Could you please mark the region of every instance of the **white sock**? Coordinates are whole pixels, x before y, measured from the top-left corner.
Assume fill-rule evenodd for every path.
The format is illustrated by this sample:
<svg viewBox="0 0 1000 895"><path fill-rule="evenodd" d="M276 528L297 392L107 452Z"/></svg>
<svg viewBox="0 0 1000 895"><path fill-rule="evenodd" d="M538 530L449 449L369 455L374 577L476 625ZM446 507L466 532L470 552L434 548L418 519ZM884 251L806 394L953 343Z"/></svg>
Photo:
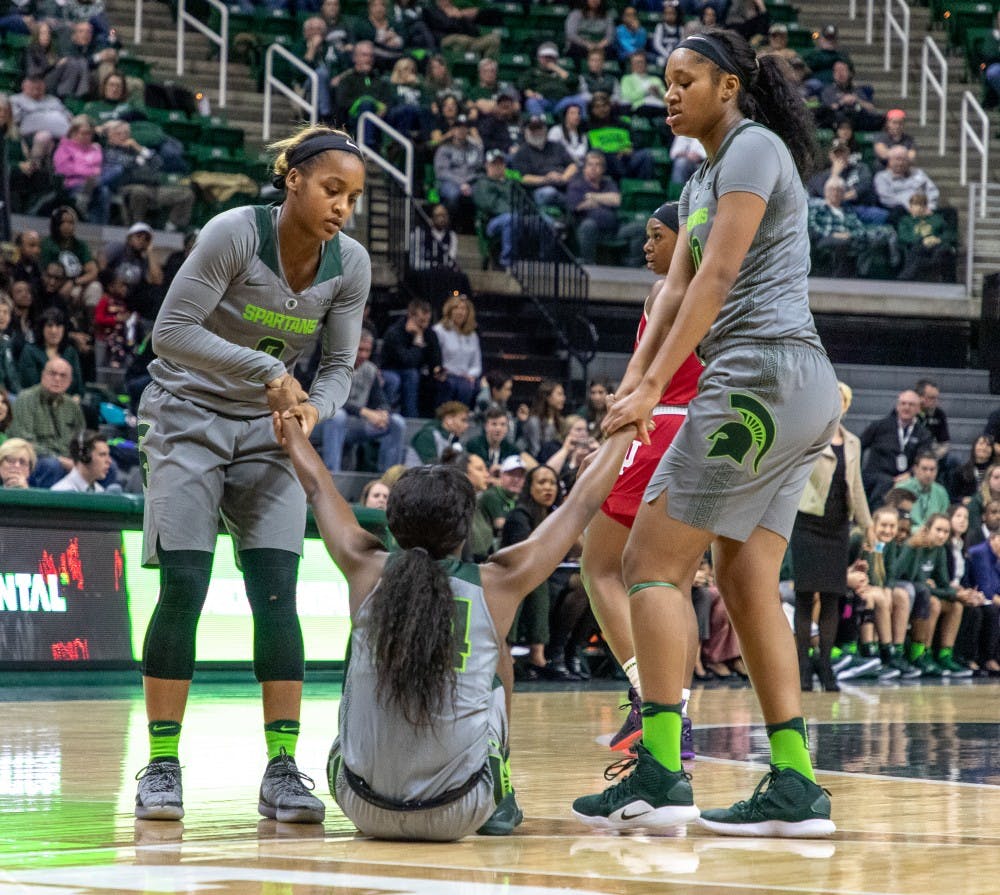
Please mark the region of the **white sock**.
<svg viewBox="0 0 1000 895"><path fill-rule="evenodd" d="M684 688L682 691L682 709L681 713L682 717L687 717L687 705L691 695L690 689Z"/></svg>
<svg viewBox="0 0 1000 895"><path fill-rule="evenodd" d="M635 689L640 699L642 698L637 661L635 657L632 657L623 664L623 669L631 685Z"/></svg>

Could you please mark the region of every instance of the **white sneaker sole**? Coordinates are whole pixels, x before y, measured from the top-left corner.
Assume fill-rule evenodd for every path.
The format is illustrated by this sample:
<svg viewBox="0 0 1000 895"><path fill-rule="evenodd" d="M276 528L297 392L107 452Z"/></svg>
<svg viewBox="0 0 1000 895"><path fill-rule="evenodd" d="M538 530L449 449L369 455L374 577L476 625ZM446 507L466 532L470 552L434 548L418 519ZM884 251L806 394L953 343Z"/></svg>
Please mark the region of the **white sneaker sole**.
<svg viewBox="0 0 1000 895"><path fill-rule="evenodd" d="M587 825L600 830L622 831L643 830L650 831L670 829L685 825L700 818L700 812L696 805L689 806L666 806L641 813L635 816L624 819L617 819L601 816L588 816L573 810L574 816Z"/></svg>
<svg viewBox="0 0 1000 895"><path fill-rule="evenodd" d="M318 824L323 822L325 818L325 805L315 809L304 808L282 809L277 809L263 801L258 802L258 812L265 817L276 820L280 823Z"/></svg>
<svg viewBox="0 0 1000 895"><path fill-rule="evenodd" d="M836 830L835 824L829 819L814 819L797 822L790 822L775 820L749 824L737 824L714 821L699 817L700 825L711 831L722 835L752 837L798 838L814 838L832 835Z"/></svg>
<svg viewBox="0 0 1000 895"><path fill-rule="evenodd" d="M135 817L142 820L151 820L174 821L181 820L184 816L184 810L182 806L173 806L169 805L148 807L139 805L135 805Z"/></svg>

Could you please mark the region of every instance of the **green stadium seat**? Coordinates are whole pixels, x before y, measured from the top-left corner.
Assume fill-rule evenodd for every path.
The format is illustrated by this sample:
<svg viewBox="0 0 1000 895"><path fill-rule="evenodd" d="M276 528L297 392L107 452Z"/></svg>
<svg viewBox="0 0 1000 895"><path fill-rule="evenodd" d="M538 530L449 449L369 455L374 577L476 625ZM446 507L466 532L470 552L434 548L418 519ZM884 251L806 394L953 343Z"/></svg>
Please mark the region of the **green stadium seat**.
<svg viewBox="0 0 1000 895"><path fill-rule="evenodd" d="M954 51L960 51L964 49L966 31L971 28L991 28L995 19L995 11L992 2L956 2L950 4L949 8L945 10L946 22L947 43L949 48Z"/></svg>
<svg viewBox="0 0 1000 895"><path fill-rule="evenodd" d="M766 5L771 23L781 23L786 24L798 22L798 8L785 0L767 0Z"/></svg>
<svg viewBox="0 0 1000 895"><path fill-rule="evenodd" d="M621 212L628 213L643 211L647 214L664 202L662 184L657 180L648 180L624 178L620 183L621 199Z"/></svg>

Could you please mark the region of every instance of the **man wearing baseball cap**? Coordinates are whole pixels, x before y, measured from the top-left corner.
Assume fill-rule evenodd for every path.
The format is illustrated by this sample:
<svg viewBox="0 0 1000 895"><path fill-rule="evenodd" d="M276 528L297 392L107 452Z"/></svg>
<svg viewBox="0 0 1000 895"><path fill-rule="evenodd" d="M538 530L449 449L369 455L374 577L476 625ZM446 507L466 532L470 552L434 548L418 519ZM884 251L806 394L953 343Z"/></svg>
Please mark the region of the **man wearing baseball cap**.
<svg viewBox="0 0 1000 895"><path fill-rule="evenodd" d="M472 545L474 555L480 562L495 548L496 542L508 514L513 508L523 488L526 477L526 468L520 456L515 454L507 457L500 465L500 484L490 487L478 497L472 528L474 532L479 531L480 535ZM485 537L488 530L489 538Z"/></svg>
<svg viewBox="0 0 1000 895"><path fill-rule="evenodd" d="M577 167L563 144L548 139L546 120L540 115L532 115L524 126L524 143L518 149L511 160L511 167L522 173L522 183L527 189L532 190L535 202L540 206L550 206L565 207L565 188L577 171Z"/></svg>
<svg viewBox="0 0 1000 895"><path fill-rule="evenodd" d="M802 57L812 74L806 82L806 86L814 93L819 93L825 85L830 84L833 80L833 67L835 62L840 61L846 62L853 69L853 65L847 52L840 48L837 28L833 24L825 26L822 30L815 34L816 47L802 53Z"/></svg>
<svg viewBox="0 0 1000 895"><path fill-rule="evenodd" d="M873 149L881 167L885 167L888 161L890 150L897 146L903 146L907 151L908 156L911 162L916 158L916 145L912 137L904 131L906 115L904 110L896 108L888 111L885 116L884 128L875 138Z"/></svg>
<svg viewBox="0 0 1000 895"><path fill-rule="evenodd" d="M130 308L139 312L140 317L153 321L163 299L163 269L153 250L154 231L148 223L140 221L131 225L127 231L124 242L115 242L107 244L102 251L103 267L128 286L126 302Z"/></svg>
<svg viewBox="0 0 1000 895"><path fill-rule="evenodd" d="M522 74L518 84L525 98L525 108L529 115L538 115L543 116L550 112L558 116L566 106L575 102L582 106L582 98L575 94L576 76L558 63L559 51L554 42L546 41L539 45L536 52L536 65Z"/></svg>

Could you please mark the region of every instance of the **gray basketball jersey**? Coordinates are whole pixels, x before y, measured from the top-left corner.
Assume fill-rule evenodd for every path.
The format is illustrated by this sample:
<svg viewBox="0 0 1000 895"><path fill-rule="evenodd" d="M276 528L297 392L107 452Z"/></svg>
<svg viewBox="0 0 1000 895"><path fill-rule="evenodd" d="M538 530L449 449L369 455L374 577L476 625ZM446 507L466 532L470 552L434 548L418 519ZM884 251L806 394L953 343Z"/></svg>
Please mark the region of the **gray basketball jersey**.
<svg viewBox="0 0 1000 895"><path fill-rule="evenodd" d="M298 294L290 288L281 267L277 225L281 207L249 206L224 212L207 223L171 285L153 329L153 347L158 356L148 367L153 381L172 394L210 410L237 418L259 417L268 413L264 384L293 369L298 359L310 357L317 339L322 337L322 358L310 392L310 402L316 406L321 420L329 417L346 401L371 278L369 255L359 243L342 233L323 244L319 267L312 284Z"/></svg>
<svg viewBox="0 0 1000 895"><path fill-rule="evenodd" d="M484 598L477 565L456 560L443 561L457 606L458 648L456 658L457 686L454 700L446 698L432 724L414 728L394 706L378 704L369 626L371 594L361 606L354 621L340 714L339 736L345 765L381 797L400 802L431 798L466 783L487 761L492 688L501 642Z"/></svg>
<svg viewBox="0 0 1000 895"><path fill-rule="evenodd" d="M706 160L685 186L679 204L679 217L697 270L717 212L719 198L730 192L748 192L759 196L767 203L764 215L721 312L701 345L708 354L723 341L734 338L780 341L794 339L822 348L809 306L808 279L810 251L807 226L807 195L788 149L777 135L750 120L741 120L726 136L714 160Z"/></svg>

